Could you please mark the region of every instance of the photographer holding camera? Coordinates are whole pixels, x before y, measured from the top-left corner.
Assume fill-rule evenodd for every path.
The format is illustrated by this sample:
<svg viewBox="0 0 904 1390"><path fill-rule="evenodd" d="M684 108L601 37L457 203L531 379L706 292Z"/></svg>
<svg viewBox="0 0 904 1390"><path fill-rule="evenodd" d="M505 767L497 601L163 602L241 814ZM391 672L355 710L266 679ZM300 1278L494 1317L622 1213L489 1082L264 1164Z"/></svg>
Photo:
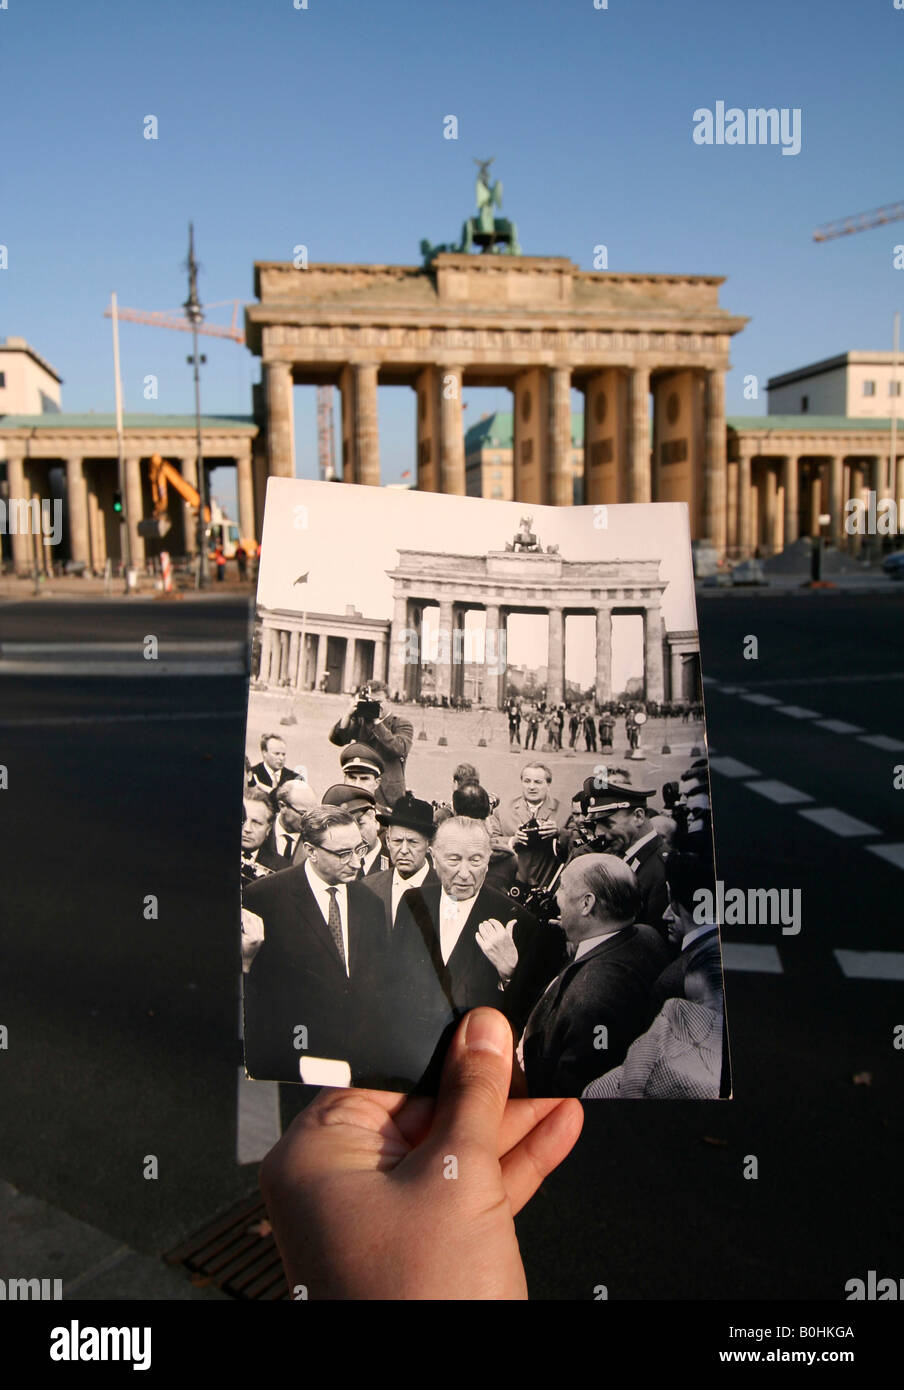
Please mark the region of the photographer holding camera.
<svg viewBox="0 0 904 1390"><path fill-rule="evenodd" d="M405 792L405 765L414 737L413 726L406 718L391 712L386 699L386 687L382 682L372 681L364 686L346 713L330 730L329 739L334 745L343 746L353 743L362 743L377 751L383 764L380 798L390 808Z"/></svg>
<svg viewBox="0 0 904 1390"><path fill-rule="evenodd" d="M550 795L551 771L544 763L531 763L521 769L522 794L514 799L504 808L499 808L487 821L494 848L511 851L516 857L518 868L518 881L531 887L542 886L556 868L556 841L559 831L558 821L559 801Z"/></svg>

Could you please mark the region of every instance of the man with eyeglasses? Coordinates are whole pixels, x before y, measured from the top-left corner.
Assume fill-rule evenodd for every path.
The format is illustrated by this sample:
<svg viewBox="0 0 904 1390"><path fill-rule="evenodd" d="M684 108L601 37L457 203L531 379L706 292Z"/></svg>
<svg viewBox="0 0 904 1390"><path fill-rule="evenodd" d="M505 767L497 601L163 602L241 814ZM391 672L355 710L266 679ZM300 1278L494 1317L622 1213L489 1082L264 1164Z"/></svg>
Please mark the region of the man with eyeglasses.
<svg viewBox="0 0 904 1390"><path fill-rule="evenodd" d="M303 862L248 887L244 896L243 924L248 931L249 914L259 920L263 940L247 972L245 986L245 1050L247 1070L252 1077L299 1082L299 1061L310 1056L350 1062L354 1079L358 1058L359 993L372 987L384 963L389 936L381 907L356 879L368 850L354 817L338 807L318 806L303 814L301 836L305 857Z"/></svg>

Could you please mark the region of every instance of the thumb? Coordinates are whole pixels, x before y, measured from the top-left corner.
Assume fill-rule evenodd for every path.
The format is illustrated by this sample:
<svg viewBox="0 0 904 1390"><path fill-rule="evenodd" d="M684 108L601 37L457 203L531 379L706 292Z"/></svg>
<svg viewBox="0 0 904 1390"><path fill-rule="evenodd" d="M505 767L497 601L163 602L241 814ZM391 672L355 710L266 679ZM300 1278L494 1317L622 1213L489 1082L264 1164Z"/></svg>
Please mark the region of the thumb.
<svg viewBox="0 0 904 1390"><path fill-rule="evenodd" d="M444 1064L431 1135L444 1149L454 1151L470 1146L486 1150L495 1158L498 1150L498 1135L509 1091L512 1067L513 1041L510 1025L501 1013L491 1008L481 1007L470 1011L460 1025L452 1040Z"/></svg>

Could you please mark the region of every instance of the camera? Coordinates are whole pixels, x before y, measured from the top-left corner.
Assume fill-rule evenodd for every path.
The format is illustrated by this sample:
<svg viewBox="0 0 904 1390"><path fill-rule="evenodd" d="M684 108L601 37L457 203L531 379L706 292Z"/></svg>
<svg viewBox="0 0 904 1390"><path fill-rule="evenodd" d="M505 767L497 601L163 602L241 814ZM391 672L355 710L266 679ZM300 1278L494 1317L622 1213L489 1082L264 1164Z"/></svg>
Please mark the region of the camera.
<svg viewBox="0 0 904 1390"><path fill-rule="evenodd" d="M673 807L680 798L681 794L678 782L666 782L662 788L662 794L664 803L667 809Z"/></svg>
<svg viewBox="0 0 904 1390"><path fill-rule="evenodd" d="M378 699L374 699L369 685L365 685L360 693L356 706L356 717L365 722L371 722L379 717L382 702Z"/></svg>
<svg viewBox="0 0 904 1390"><path fill-rule="evenodd" d="M541 844L541 837L539 833L539 823L536 816L532 816L519 827L519 832L527 832L527 843L525 848L535 848Z"/></svg>

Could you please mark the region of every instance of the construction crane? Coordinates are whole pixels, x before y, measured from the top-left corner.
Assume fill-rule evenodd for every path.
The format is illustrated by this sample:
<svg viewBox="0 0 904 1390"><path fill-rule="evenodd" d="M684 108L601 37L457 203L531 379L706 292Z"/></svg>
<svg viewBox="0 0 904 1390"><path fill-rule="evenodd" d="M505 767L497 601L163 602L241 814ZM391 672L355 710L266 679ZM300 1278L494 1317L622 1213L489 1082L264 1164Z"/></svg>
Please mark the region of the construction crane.
<svg viewBox="0 0 904 1390"><path fill-rule="evenodd" d="M152 311L143 311L127 308L117 308L118 319L179 331L192 332L192 321L176 310ZM232 305L232 319L229 326L213 324L197 325L196 332L209 336L228 339L241 344L244 343L244 330L238 326L239 311L244 307L244 302L236 299L221 301L205 306L206 309ZM108 307L104 312L104 317L112 317L112 309Z"/></svg>
<svg viewBox="0 0 904 1390"><path fill-rule="evenodd" d="M860 213L825 224L817 228L813 234L813 240L819 242L827 241L904 219L904 200L866 212Z"/></svg>
<svg viewBox="0 0 904 1390"><path fill-rule="evenodd" d="M322 480L335 481L334 415L333 402L333 387L329 385L317 386L317 416L319 473Z"/></svg>

